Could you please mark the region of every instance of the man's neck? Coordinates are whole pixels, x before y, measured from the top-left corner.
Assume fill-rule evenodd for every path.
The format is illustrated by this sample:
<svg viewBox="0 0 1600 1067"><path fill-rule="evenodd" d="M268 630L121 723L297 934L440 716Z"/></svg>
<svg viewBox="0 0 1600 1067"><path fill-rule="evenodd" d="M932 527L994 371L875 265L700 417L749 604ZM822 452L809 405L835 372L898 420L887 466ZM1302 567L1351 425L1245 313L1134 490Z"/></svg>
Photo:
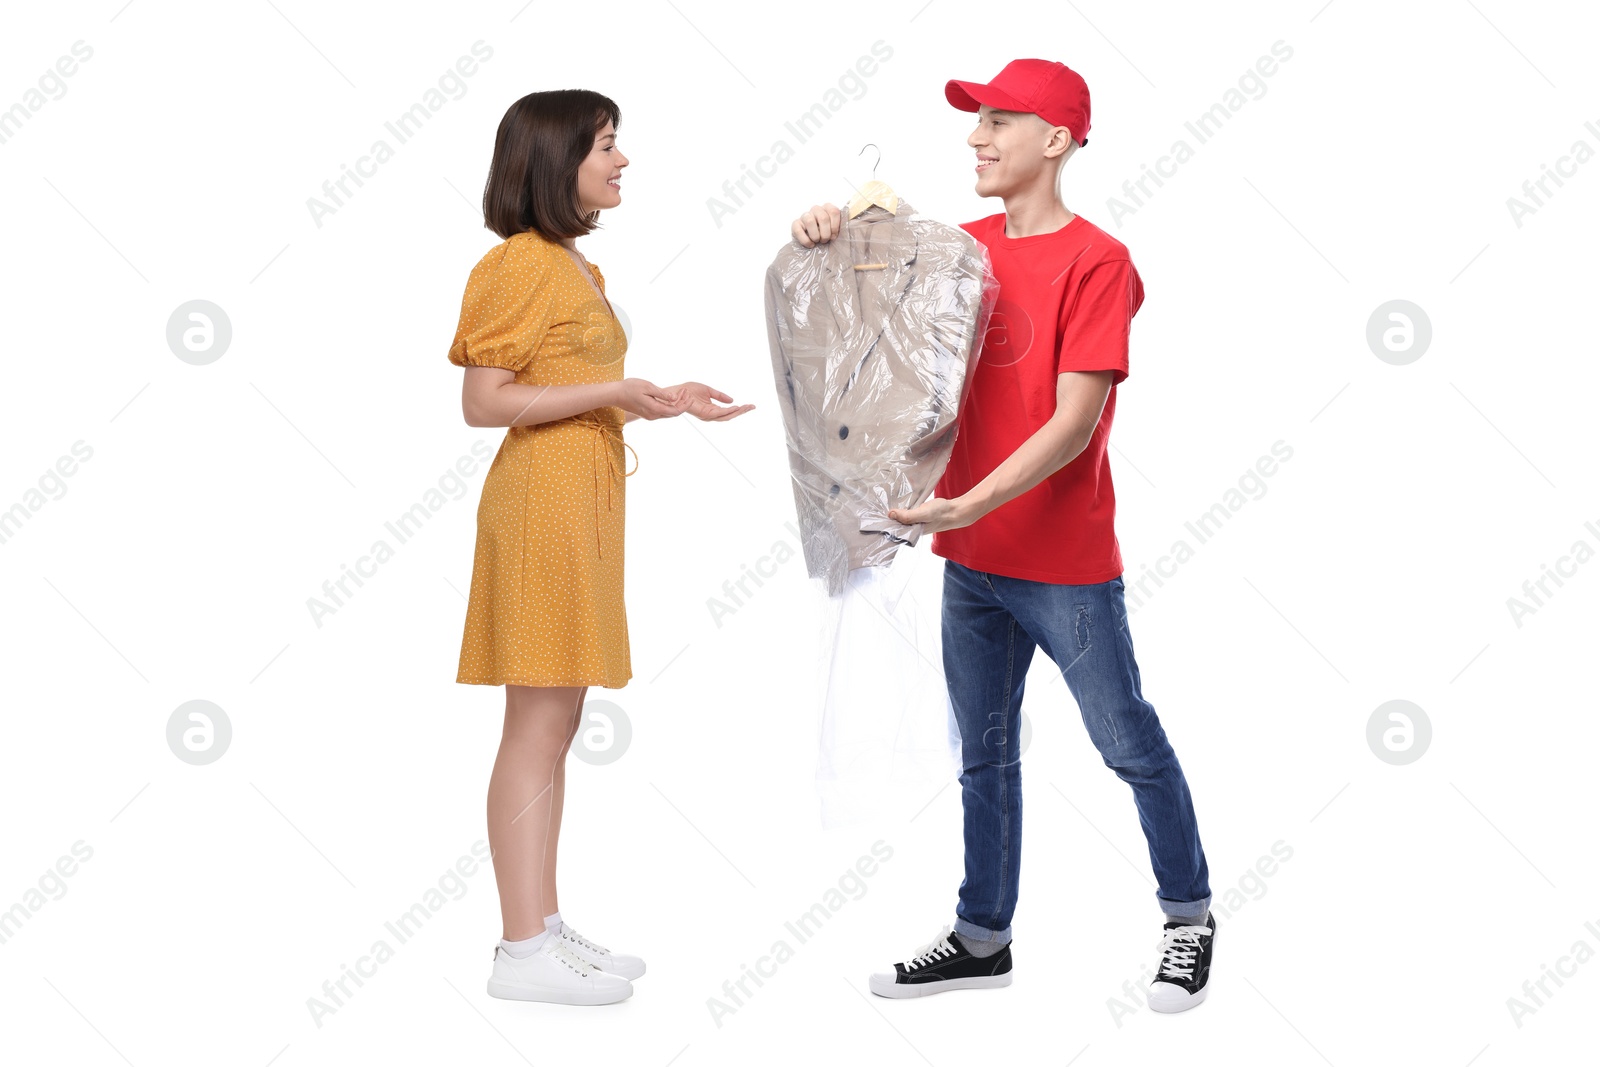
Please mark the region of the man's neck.
<svg viewBox="0 0 1600 1067"><path fill-rule="evenodd" d="M1075 217L1051 191L1045 195L1021 195L1005 199L1005 236L1014 239L1055 232L1070 223Z"/></svg>

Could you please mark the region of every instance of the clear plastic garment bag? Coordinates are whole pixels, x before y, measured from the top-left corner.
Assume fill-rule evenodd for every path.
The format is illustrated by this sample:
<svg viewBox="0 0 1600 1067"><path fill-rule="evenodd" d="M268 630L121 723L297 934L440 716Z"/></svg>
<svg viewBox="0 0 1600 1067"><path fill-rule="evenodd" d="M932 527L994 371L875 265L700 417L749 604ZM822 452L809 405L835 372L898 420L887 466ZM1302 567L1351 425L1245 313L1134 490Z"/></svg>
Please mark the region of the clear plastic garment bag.
<svg viewBox="0 0 1600 1067"><path fill-rule="evenodd" d="M956 439L958 415L972 378L998 290L986 248L963 230L918 214L907 201L889 195L846 218L839 236L808 249L790 240L767 270L765 292L768 333L804 557L822 618L818 663L824 674L817 776L824 825L915 813L959 773L959 743L943 680L939 607L943 561L917 546L923 527L890 520L888 510L913 508L933 496Z"/></svg>

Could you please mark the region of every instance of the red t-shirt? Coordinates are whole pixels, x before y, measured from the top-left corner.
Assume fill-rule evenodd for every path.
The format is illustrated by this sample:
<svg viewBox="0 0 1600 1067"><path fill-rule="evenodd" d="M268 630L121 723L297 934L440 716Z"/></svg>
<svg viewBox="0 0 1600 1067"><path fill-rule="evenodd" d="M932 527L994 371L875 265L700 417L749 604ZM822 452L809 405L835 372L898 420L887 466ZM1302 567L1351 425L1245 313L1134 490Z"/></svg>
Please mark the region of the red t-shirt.
<svg viewBox="0 0 1600 1067"><path fill-rule="evenodd" d="M1128 376L1129 326L1143 299L1143 284L1123 244L1079 215L1055 232L1018 238L1006 237L1004 212L961 226L987 248L1000 288L978 364L961 410L950 461L934 492L940 498L957 498L985 478L1054 415L1059 372L1113 369L1113 385L1090 442L1076 458L1032 488L965 527L933 534L932 552L975 569L1018 578L1058 584L1092 584L1112 580L1124 571L1114 527L1115 500L1107 449L1119 383Z"/></svg>

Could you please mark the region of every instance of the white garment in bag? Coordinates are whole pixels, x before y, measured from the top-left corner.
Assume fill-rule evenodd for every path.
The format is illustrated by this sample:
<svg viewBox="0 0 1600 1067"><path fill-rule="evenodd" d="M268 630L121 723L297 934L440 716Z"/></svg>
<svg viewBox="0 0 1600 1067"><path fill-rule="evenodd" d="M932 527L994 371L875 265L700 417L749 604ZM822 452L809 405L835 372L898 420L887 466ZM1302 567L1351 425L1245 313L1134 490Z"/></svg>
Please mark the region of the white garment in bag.
<svg viewBox="0 0 1600 1067"><path fill-rule="evenodd" d="M822 825L832 827L876 819L910 820L961 772L960 740L943 675L940 606L944 560L923 549L901 548L889 565L850 570L843 593L828 597L821 579L811 579L827 620L820 644L826 654L824 694L820 713L816 781Z"/></svg>

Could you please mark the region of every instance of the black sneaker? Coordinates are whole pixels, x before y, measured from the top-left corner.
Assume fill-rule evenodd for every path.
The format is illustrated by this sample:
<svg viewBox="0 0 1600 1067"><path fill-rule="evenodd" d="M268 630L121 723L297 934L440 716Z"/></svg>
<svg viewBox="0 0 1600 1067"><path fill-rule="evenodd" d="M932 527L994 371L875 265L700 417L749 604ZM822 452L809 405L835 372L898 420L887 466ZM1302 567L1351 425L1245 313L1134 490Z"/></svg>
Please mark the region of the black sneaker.
<svg viewBox="0 0 1600 1067"><path fill-rule="evenodd" d="M877 995L893 998L919 997L954 989L1001 987L1012 983L1012 951L1009 943L997 953L986 957L976 957L965 948L949 926L945 926L937 938L923 947L909 960L895 964L893 973L875 973L870 977L869 988Z"/></svg>
<svg viewBox="0 0 1600 1067"><path fill-rule="evenodd" d="M1156 977L1149 986L1148 1003L1153 1011L1169 1013L1180 1012L1200 1004L1205 998L1211 965L1214 936L1217 925L1214 915L1208 914L1205 926L1192 925L1174 921L1163 923L1164 935L1160 946L1162 954Z"/></svg>

